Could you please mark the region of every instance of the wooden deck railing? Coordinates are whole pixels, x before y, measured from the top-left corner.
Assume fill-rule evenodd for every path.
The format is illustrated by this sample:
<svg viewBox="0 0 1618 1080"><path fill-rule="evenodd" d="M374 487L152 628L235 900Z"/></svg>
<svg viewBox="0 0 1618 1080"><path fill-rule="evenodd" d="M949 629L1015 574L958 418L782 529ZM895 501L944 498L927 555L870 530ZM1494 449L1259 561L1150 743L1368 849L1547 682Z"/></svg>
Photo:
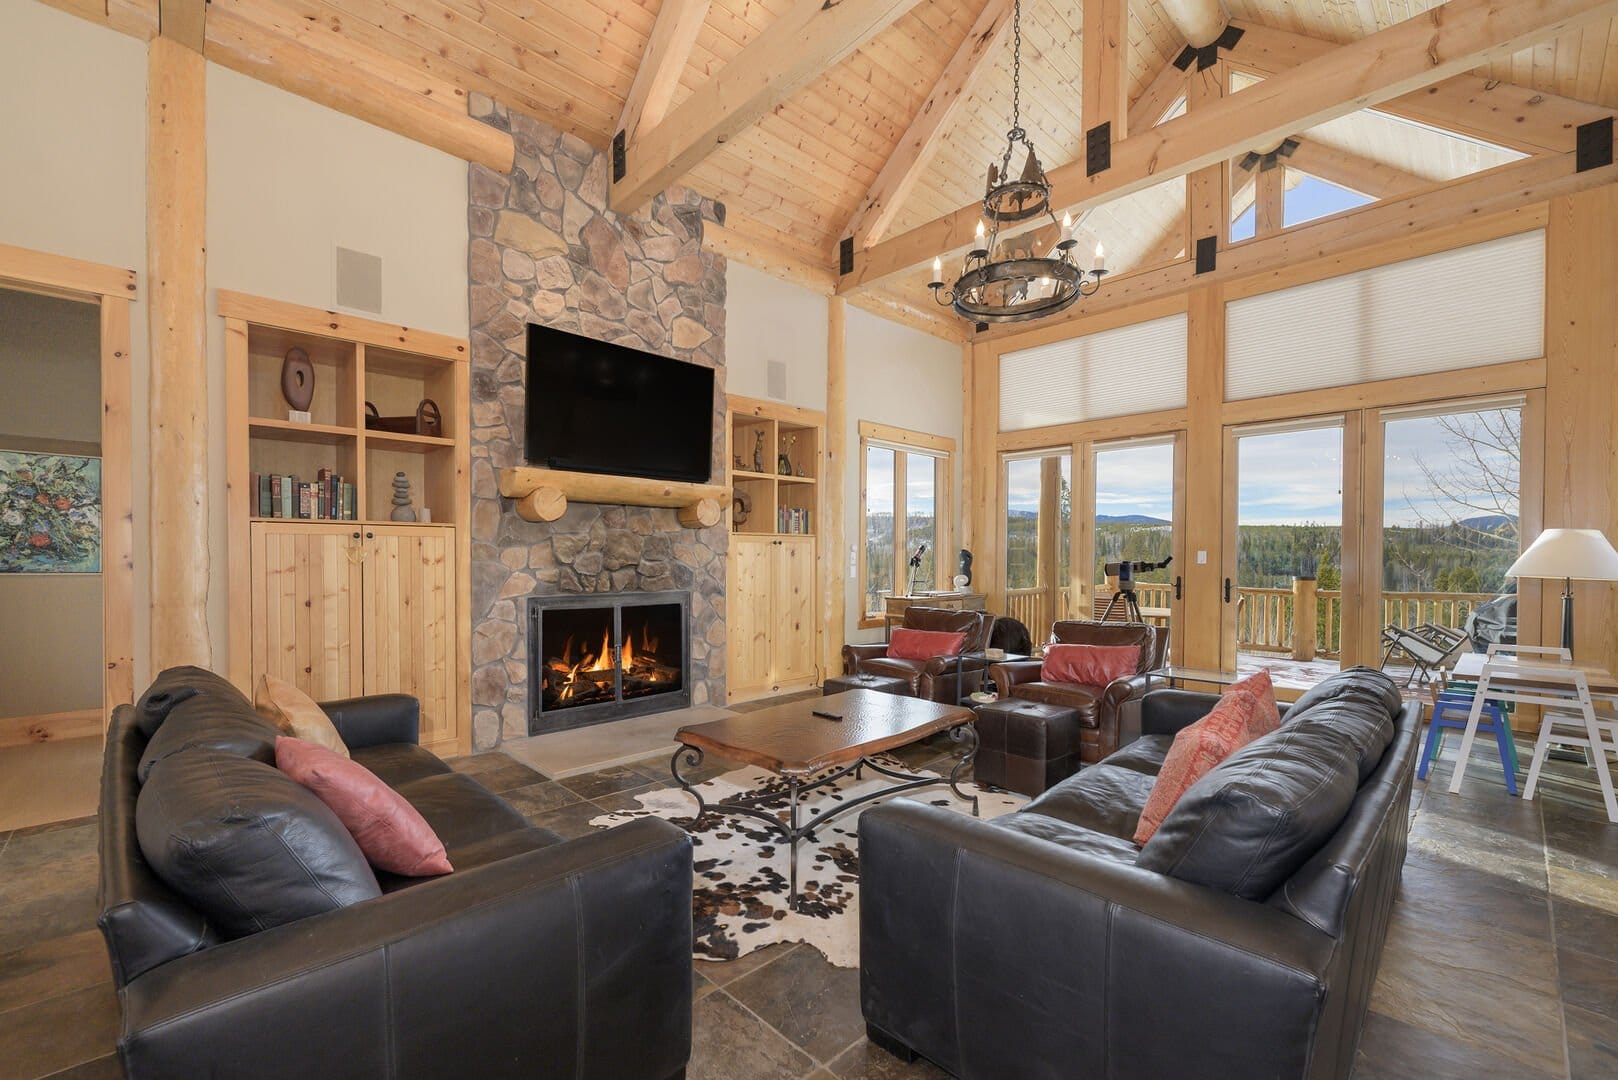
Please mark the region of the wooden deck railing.
<svg viewBox="0 0 1618 1080"><path fill-rule="evenodd" d="M1237 643L1239 650L1307 658L1311 651L1295 642L1297 596L1292 588L1243 588L1237 590ZM1426 624L1462 629L1469 614L1480 604L1494 599L1493 594L1433 592L1384 592L1382 599L1382 625L1409 627ZM1072 617L1068 589L1032 588L1006 590L1006 613L1027 625L1036 641L1041 640L1054 620ZM1342 595L1340 590L1315 590L1315 644L1312 655L1333 660L1341 656ZM1168 608L1172 597L1171 585L1141 583L1136 586L1137 598L1143 608ZM1097 587L1092 618L1100 618L1110 596L1105 587Z"/></svg>

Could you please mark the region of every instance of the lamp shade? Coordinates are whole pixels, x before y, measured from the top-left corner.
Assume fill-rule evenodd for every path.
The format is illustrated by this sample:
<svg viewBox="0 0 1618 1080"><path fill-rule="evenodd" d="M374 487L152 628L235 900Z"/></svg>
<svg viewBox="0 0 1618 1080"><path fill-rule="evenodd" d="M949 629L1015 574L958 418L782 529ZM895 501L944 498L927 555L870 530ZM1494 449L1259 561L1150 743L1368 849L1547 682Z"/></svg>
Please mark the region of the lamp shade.
<svg viewBox="0 0 1618 1080"><path fill-rule="evenodd" d="M1608 581L1618 581L1618 552L1599 529L1547 529L1542 532L1508 569L1505 576L1516 577Z"/></svg>

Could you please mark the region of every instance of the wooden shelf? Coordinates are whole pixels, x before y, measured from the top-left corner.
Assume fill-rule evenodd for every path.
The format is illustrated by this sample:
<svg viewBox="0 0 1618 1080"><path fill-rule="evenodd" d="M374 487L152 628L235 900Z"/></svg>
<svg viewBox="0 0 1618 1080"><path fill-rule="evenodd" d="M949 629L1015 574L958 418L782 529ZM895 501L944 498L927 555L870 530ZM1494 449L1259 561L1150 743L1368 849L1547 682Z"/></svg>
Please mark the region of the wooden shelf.
<svg viewBox="0 0 1618 1080"><path fill-rule="evenodd" d="M457 446L456 440L449 437L430 436L402 433L396 433L367 430L366 437L368 445L378 448L423 453L436 449Z"/></svg>
<svg viewBox="0 0 1618 1080"><path fill-rule="evenodd" d="M268 418L252 418L249 422L250 433L255 436L269 437L290 441L332 445L356 438L359 433L358 429L337 425L293 422Z"/></svg>
<svg viewBox="0 0 1618 1080"><path fill-rule="evenodd" d="M453 523L443 522L403 522L384 519L348 519L268 517L253 515L248 519L254 523L265 523L352 527L372 527L377 526L440 529L454 528Z"/></svg>
<svg viewBox="0 0 1618 1080"><path fill-rule="evenodd" d="M807 484L811 484L815 483L815 477L809 477L778 475L775 479L779 482L786 483Z"/></svg>
<svg viewBox="0 0 1618 1080"><path fill-rule="evenodd" d="M583 473L524 466L502 469L499 474L500 494L516 501L518 515L527 521L555 521L564 514L569 500L591 503L619 504L677 509L680 523L687 528L702 528L718 524L724 508L730 501L731 493L724 485L666 481L634 477Z"/></svg>

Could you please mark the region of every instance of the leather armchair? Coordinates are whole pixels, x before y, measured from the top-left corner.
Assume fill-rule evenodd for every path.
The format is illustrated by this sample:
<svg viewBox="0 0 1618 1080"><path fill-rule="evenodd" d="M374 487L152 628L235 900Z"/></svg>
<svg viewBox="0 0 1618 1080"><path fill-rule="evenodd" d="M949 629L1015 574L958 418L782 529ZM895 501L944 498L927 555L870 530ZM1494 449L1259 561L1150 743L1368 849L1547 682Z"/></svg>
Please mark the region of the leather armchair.
<svg viewBox="0 0 1618 1080"><path fill-rule="evenodd" d="M923 661L889 657L887 643L865 645L849 644L842 648L845 675L868 674L904 678L909 685L911 696L951 704L955 703L960 695L976 689L986 662L979 658L933 657ZM987 647L995 617L984 612L913 606L906 610L903 626L910 629L966 634L962 653L980 653Z"/></svg>
<svg viewBox="0 0 1618 1080"><path fill-rule="evenodd" d="M991 665L990 674L1002 698L1015 698L1076 709L1081 729L1081 762L1088 764L1104 759L1126 741L1123 734L1140 730L1135 714L1149 686L1145 673L1161 666L1168 638L1147 624L1072 620L1062 620L1052 626L1053 643L1140 647L1140 656L1135 674L1101 686L1043 681L1041 661L1022 661Z"/></svg>

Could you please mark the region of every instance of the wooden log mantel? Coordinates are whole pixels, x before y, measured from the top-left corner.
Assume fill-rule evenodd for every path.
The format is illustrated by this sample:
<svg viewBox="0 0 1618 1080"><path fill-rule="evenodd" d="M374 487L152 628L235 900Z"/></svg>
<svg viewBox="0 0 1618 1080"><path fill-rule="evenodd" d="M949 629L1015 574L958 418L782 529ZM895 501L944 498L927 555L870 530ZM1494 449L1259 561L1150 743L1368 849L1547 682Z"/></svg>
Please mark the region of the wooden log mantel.
<svg viewBox="0 0 1618 1080"><path fill-rule="evenodd" d="M583 473L525 466L502 469L499 475L500 494L515 501L518 515L529 522L556 521L566 512L568 501L674 508L681 526L694 529L718 525L731 494L722 485L664 481L635 477Z"/></svg>

